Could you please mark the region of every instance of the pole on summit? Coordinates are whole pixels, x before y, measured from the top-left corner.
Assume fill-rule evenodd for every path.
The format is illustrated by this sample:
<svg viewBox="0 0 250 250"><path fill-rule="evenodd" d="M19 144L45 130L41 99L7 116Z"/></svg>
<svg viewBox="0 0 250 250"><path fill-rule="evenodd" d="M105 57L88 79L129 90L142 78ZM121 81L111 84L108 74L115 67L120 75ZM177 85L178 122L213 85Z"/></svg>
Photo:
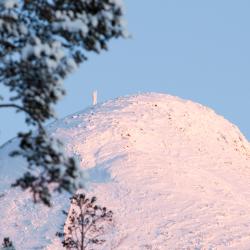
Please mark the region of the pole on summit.
<svg viewBox="0 0 250 250"><path fill-rule="evenodd" d="M97 104L97 90L94 90L92 94L92 104L95 105Z"/></svg>

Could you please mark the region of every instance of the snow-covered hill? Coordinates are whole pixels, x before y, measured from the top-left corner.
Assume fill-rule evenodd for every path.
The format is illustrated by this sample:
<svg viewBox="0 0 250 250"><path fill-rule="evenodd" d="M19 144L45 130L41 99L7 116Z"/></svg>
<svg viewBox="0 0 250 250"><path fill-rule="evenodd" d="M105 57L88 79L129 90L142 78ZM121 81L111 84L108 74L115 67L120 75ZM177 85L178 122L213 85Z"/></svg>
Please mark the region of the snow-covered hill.
<svg viewBox="0 0 250 250"><path fill-rule="evenodd" d="M250 144L235 126L211 110L198 104L163 94L151 93L120 98L93 107L51 124L48 128L51 133L65 142L66 151L79 159L81 167L86 170L88 193L96 195L100 204L105 205L114 211L114 222L107 232L107 244L100 249L136 250L141 249L163 250L176 249L250 249ZM0 237L9 236L16 244L17 250L44 249L61 249L59 241L55 235L63 221L60 210L69 206L67 195L56 196L51 210L41 205L33 205L28 194L15 189L10 189L9 185L22 171L23 162L19 159L8 158L8 152L16 146L15 140L0 150L0 193L7 193L0 201Z"/></svg>

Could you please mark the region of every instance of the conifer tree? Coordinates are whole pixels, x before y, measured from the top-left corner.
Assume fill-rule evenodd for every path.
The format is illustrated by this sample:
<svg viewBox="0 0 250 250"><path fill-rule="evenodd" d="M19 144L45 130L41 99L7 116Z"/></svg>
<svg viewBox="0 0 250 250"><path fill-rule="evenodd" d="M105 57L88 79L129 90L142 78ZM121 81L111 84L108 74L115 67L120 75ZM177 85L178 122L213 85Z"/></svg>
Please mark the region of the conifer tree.
<svg viewBox="0 0 250 250"><path fill-rule="evenodd" d="M60 142L50 137L44 127L44 123L55 116L54 111L54 106L65 92L62 86L64 79L83 62L87 60L87 52L94 52L98 53L107 49L107 45L111 38L124 37L123 16L123 10L119 0L79 0L75 1L69 0L1 0L0 5L0 83L9 89L10 97L0 96L0 108L12 108L25 114L25 121L30 128L30 132L22 132L18 133L19 143L19 149L12 153L12 156L22 156L27 160L28 164L27 172L12 185L19 186L23 189L31 191L35 202L41 202L50 206L51 192L64 190L72 192L77 188L75 180L79 174L76 164L73 158L66 157L61 150Z"/></svg>
<svg viewBox="0 0 250 250"><path fill-rule="evenodd" d="M96 198L92 197L91 199L87 198L84 194L75 194L71 199L71 209L68 213L64 211L67 217L66 223L64 226L64 233L57 233L58 236L62 238L62 243L65 248L69 250L80 250L95 249L95 246L102 245L105 241L104 236L105 232L105 228L107 224L112 222L112 217L113 213L105 207L103 207L96 205Z"/></svg>
<svg viewBox="0 0 250 250"><path fill-rule="evenodd" d="M14 248L12 241L7 237L3 239L3 241L2 245L1 250L15 250L15 246Z"/></svg>

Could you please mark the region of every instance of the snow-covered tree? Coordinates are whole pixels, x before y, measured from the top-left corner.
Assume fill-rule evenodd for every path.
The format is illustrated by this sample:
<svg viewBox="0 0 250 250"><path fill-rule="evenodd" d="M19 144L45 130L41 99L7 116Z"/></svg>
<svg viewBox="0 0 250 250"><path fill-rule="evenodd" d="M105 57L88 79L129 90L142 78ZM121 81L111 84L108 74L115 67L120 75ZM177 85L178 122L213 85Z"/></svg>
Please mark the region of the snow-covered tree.
<svg viewBox="0 0 250 250"><path fill-rule="evenodd" d="M69 213L64 212L68 217L64 226L64 233L58 233L57 235L63 239L62 243L65 248L71 250L75 249L80 250L94 249L96 245L101 245L105 242L104 235L105 231L105 227L108 223L112 222L112 217L113 213L105 207L103 207L96 205L96 198L92 197L91 199L87 198L84 194L75 194L71 199L71 209Z"/></svg>
<svg viewBox="0 0 250 250"><path fill-rule="evenodd" d="M1 250L15 250L15 246L14 248L12 241L7 237L8 238L4 238L2 243Z"/></svg>
<svg viewBox="0 0 250 250"><path fill-rule="evenodd" d="M71 191L76 188L75 179L78 175L75 160L64 156L59 149L60 143L50 138L44 128L44 122L54 117L53 107L65 92L62 86L64 80L78 65L86 60L88 52L100 52L107 49L107 44L111 38L124 37L123 14L122 3L118 0L79 0L75 1L69 0L0 0L0 83L10 90L11 96L7 98L0 97L0 108L13 108L20 112L24 112L26 116L25 121L32 129L26 133L19 133L20 148L11 155L20 155L26 158L29 164L27 173L15 182L14 185L32 191L35 203L41 201L50 206L51 191L50 187L58 191Z"/></svg>

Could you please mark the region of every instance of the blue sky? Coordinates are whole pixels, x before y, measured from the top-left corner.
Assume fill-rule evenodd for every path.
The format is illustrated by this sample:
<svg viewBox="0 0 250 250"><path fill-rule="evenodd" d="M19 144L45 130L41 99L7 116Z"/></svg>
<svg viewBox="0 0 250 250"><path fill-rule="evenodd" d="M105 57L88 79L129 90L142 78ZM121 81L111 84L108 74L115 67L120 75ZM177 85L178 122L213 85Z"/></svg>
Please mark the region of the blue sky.
<svg viewBox="0 0 250 250"><path fill-rule="evenodd" d="M65 85L67 92L67 96L61 100L56 109L59 118L83 109L91 104L91 94L93 90L98 89L98 102L121 96L141 92L161 92L179 96L186 99L190 99L210 107L238 126L248 139L250 138L250 34L250 0L211 0L207 1L193 0L156 0L152 1L138 0L125 0L126 18L132 38L125 40L115 40L110 43L109 51L99 55L89 54L89 61L85 63L73 74L66 80ZM1 110L0 144L12 137L21 129L25 129L22 116L13 114L10 110L6 111Z"/></svg>

